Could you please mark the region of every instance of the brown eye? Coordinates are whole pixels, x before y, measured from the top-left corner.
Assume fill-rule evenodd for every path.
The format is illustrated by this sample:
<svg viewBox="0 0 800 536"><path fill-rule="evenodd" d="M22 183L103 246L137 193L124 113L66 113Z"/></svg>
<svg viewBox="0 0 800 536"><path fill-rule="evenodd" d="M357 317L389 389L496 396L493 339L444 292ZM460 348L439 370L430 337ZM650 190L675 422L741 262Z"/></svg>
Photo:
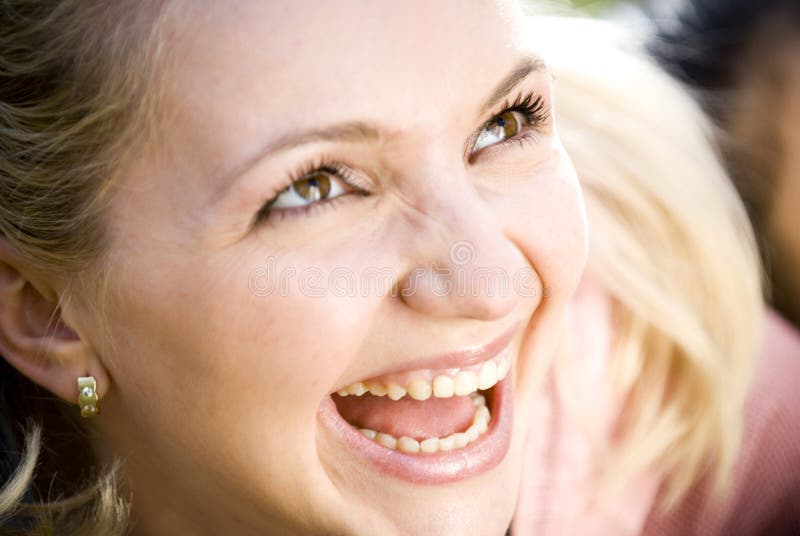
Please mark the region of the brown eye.
<svg viewBox="0 0 800 536"><path fill-rule="evenodd" d="M271 209L291 208L304 206L334 198L347 192L340 179L328 172L320 170L312 173L296 181L280 193L270 205Z"/></svg>
<svg viewBox="0 0 800 536"><path fill-rule="evenodd" d="M511 138L520 132L521 128L520 122L515 112L506 112L495 119L496 129L501 129L505 139Z"/></svg>
<svg viewBox="0 0 800 536"><path fill-rule="evenodd" d="M308 177L302 179L293 184L292 187L297 194L304 199L313 202L327 198L331 190L331 180L329 176L323 173L316 173Z"/></svg>
<svg viewBox="0 0 800 536"><path fill-rule="evenodd" d="M474 152L514 137L522 131L523 122L520 112L516 111L507 111L495 117L483 127L473 147Z"/></svg>

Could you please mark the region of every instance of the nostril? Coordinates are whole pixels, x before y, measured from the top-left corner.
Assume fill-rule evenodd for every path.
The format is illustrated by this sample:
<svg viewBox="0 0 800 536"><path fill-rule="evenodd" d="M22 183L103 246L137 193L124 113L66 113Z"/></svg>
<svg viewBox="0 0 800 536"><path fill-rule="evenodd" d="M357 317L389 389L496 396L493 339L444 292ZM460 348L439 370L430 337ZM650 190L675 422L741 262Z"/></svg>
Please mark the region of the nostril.
<svg viewBox="0 0 800 536"><path fill-rule="evenodd" d="M441 317L454 317L484 320L497 320L505 317L514 311L523 295L515 288L519 282L515 280L516 275L505 269L498 268L470 269L459 267L444 269L434 267L430 269L417 268L405 279L400 287L399 297L409 307L426 315Z"/></svg>

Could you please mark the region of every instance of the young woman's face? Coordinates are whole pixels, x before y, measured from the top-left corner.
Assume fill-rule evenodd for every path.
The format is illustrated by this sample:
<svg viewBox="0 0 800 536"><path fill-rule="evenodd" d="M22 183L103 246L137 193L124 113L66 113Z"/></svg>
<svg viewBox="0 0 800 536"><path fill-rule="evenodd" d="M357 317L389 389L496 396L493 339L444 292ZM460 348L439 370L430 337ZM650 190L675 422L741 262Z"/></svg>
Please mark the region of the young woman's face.
<svg viewBox="0 0 800 536"><path fill-rule="evenodd" d="M558 336L563 309L583 271L586 254L585 218L577 180L555 134L550 75L523 33L523 17L515 3L445 1L361 2L235 1L191 7L168 32L169 63L163 105L168 115L160 127L164 143L138 158L124 173L109 211L113 288L109 322L114 346L99 348L113 382L96 423L101 452L125 457L140 527L153 533L234 534L326 533L367 534L502 534L514 511L526 433L547 433L530 427L528 409ZM486 410L475 410L477 388L482 386L491 420L483 431ZM356 428L383 433L372 440ZM375 393L359 396L362 381Z"/></svg>

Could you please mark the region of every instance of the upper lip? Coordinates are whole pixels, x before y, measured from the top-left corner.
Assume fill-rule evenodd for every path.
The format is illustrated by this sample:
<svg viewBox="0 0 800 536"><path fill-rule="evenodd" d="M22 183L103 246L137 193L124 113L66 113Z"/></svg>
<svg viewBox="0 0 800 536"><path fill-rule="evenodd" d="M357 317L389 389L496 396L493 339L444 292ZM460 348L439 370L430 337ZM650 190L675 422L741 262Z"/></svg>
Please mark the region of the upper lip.
<svg viewBox="0 0 800 536"><path fill-rule="evenodd" d="M478 345L457 350L443 352L414 359L385 368L367 377L363 377L354 381L360 381L385 375L425 369L436 370L462 368L491 359L503 351L513 338L517 331L518 323L514 323L491 341L483 345Z"/></svg>

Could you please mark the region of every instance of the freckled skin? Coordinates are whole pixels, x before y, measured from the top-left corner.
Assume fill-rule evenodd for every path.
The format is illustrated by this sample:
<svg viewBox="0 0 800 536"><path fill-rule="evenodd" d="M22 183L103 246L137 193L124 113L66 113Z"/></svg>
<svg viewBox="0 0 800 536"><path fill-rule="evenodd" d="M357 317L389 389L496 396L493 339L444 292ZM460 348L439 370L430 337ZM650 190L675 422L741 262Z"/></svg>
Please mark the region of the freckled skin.
<svg viewBox="0 0 800 536"><path fill-rule="evenodd" d="M115 348L100 348L113 384L104 401L96 446L104 457L124 456L135 499L136 534L502 534L513 515L535 387L534 366L551 360L566 305L578 282L586 262L586 225L581 195L573 169L550 123L531 142L492 146L467 161L464 147L503 104L481 115L480 106L523 57L535 52L520 34L521 13L516 3L440 1L310 3L239 0L188 6L171 33L166 104L173 112L162 130L169 143L137 159L124 171L109 214L114 292L108 320ZM422 486L388 478L345 450L316 417L321 402L340 386L371 376L377 370L425 356L486 343L517 321L521 327L513 342L516 371L514 426L510 450L499 466L467 480L438 486ZM386 268L396 275L396 289L410 288L414 270L434 270L470 275L489 266L512 275L526 270L535 275L534 293L441 293L423 282L406 295L383 290L336 297L324 276L315 283L312 269L323 275L342 268L358 275L371 268ZM287 176L324 156L345 163L370 185L369 196L345 196L302 215L275 218L250 226L264 202L286 186ZM234 179L229 173L282 134L349 121L370 121L381 128L381 139L365 142L316 142L264 157ZM526 90L551 101L551 78L546 71L531 73L509 96L510 101ZM253 291L251 274L269 264L287 285L267 296ZM462 241L472 245L471 263L453 261L451 247ZM91 310L80 322L94 326Z"/></svg>

